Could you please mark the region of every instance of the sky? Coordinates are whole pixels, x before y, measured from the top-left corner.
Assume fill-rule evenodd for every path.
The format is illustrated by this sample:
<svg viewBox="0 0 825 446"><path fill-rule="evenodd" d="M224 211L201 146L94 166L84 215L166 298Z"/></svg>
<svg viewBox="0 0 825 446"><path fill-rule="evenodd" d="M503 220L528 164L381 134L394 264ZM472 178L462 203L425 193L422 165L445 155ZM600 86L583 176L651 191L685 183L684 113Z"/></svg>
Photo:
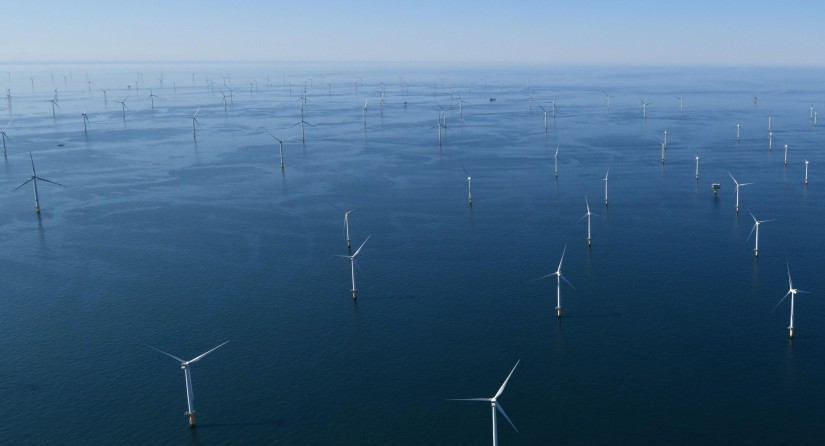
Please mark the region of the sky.
<svg viewBox="0 0 825 446"><path fill-rule="evenodd" d="M37 0L4 2L0 32L0 62L176 61L355 62L473 63L558 65L661 65L762 66L825 66L825 29L821 22L825 12L824 1L702 0L619 1L597 0L536 1L441 0L314 0L310 1L260 0L135 0Z"/></svg>

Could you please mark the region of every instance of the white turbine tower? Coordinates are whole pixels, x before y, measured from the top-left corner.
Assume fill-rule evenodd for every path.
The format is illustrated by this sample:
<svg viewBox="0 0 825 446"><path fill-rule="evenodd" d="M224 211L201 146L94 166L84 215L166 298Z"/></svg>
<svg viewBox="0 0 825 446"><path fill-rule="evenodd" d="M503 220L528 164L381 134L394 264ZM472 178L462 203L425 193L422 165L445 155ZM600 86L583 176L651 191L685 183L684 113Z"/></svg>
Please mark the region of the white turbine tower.
<svg viewBox="0 0 825 446"><path fill-rule="evenodd" d="M739 188L743 186L753 184L751 183L740 183L734 178L730 172L728 172L730 177L731 177L735 184L736 204L736 212L738 213L740 208L739 205Z"/></svg>
<svg viewBox="0 0 825 446"><path fill-rule="evenodd" d="M553 276L557 276L557 306L556 304L557 317L560 318L562 313L561 307L560 296L560 283L562 279L572 288L576 288L562 275L561 271L563 260L566 250L566 245L565 245L557 270L554 272L541 277L536 280L541 279Z"/></svg>
<svg viewBox="0 0 825 446"><path fill-rule="evenodd" d="M608 203L608 182L609 170L609 166L606 173L606 174L603 180L604 180L605 184L605 189L604 202L607 207Z"/></svg>
<svg viewBox="0 0 825 446"><path fill-rule="evenodd" d="M579 220L581 221L582 219L587 218L587 240L588 246L592 246L591 233L591 215L595 215L590 211L589 205L589 201L587 199L587 195L586 198L586 214Z"/></svg>
<svg viewBox="0 0 825 446"><path fill-rule="evenodd" d="M500 403L499 404L498 399L502 394L510 378L518 365L520 361L519 359L501 386L492 398L477 398L455 399L450 399L447 401L483 401L491 403L492 411L492 430L493 446L498 446L497 425L497 412L501 414L510 424L517 433L518 431L513 423L507 415Z"/></svg>
<svg viewBox="0 0 825 446"><path fill-rule="evenodd" d="M808 172L809 162L806 158L805 163L805 172L804 183L807 187L808 183ZM5 144L4 146L4 155L5 153Z"/></svg>
<svg viewBox="0 0 825 446"><path fill-rule="evenodd" d="M180 362L185 375L186 391L187 397L188 411L184 414L188 416L190 427L194 428L196 424L194 402L192 382L191 372L189 366L193 363L198 361L207 355L229 342L227 341L188 361L182 359L154 347L147 345L149 347Z"/></svg>
<svg viewBox="0 0 825 446"><path fill-rule="evenodd" d="M463 171L467 175L468 193L468 203L471 207L472 205L472 188L471 190L472 179L471 175L468 172L463 166L461 166Z"/></svg>
<svg viewBox="0 0 825 446"><path fill-rule="evenodd" d="M699 164L700 156L697 152L697 154L695 154L695 178L698 183L699 180Z"/></svg>
<svg viewBox="0 0 825 446"><path fill-rule="evenodd" d="M351 293L352 291L353 300L357 299L357 292L354 272L355 266L355 261L357 256L360 252L363 247L372 235L369 235L359 247L352 255L339 255L339 257L344 257L349 259L351 263L351 274L352 288Z"/></svg>
<svg viewBox="0 0 825 446"><path fill-rule="evenodd" d="M554 157L554 176L558 178L558 167L559 149L559 145L557 145L557 146Z"/></svg>
<svg viewBox="0 0 825 446"><path fill-rule="evenodd" d="M783 302L788 295L791 295L791 301L790 320L788 328L789 330L789 337L792 339L794 335L794 309L795 297L797 293L808 293L805 291L799 290L793 287L789 267L786 263L787 271L788 271L789 289L788 291L774 308L774 310Z"/></svg>
<svg viewBox="0 0 825 446"><path fill-rule="evenodd" d="M765 220L761 221L757 220L753 214L749 212L751 217L754 221L754 225L751 231L748 236L748 240L751 234L755 233L755 243L754 254L757 258L759 254L759 224L772 221L774 220Z"/></svg>
<svg viewBox="0 0 825 446"><path fill-rule="evenodd" d="M640 100L643 106L643 119L646 119L646 109L647 105L650 105L650 103L645 102L641 97Z"/></svg>

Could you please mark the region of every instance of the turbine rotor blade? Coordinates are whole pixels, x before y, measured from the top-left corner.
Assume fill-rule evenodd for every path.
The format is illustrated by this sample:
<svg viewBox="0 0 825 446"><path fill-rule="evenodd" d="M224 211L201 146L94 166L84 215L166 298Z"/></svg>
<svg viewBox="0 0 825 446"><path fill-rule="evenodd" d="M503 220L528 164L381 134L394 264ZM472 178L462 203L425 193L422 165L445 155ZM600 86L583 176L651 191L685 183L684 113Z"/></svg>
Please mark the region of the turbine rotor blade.
<svg viewBox="0 0 825 446"><path fill-rule="evenodd" d="M520 362L520 359L519 359L501 386L498 391L493 398L494 399L498 398L503 392L509 380L516 368Z"/></svg>
<svg viewBox="0 0 825 446"><path fill-rule="evenodd" d="M159 352L176 360L180 362L180 363L184 363L187 361L182 360L182 359L154 347L147 344L144 344L148 347Z"/></svg>
<svg viewBox="0 0 825 446"><path fill-rule="evenodd" d="M12 191L13 192L14 192L24 186L30 182L34 180L34 178L30 178L30 179L26 181Z"/></svg>
<svg viewBox="0 0 825 446"><path fill-rule="evenodd" d="M364 246L371 236L371 233L359 247L352 256L352 258L355 258L358 254L362 248Z"/></svg>
<svg viewBox="0 0 825 446"><path fill-rule="evenodd" d="M504 417L510 424L517 433L519 431L518 430L505 412L503 408L500 403L497 403L496 406L497 409Z"/></svg>
<svg viewBox="0 0 825 446"><path fill-rule="evenodd" d="M216 350L224 345L230 341L226 341L204 353L188 361L184 361L188 364L195 362L201 359L210 353Z"/></svg>

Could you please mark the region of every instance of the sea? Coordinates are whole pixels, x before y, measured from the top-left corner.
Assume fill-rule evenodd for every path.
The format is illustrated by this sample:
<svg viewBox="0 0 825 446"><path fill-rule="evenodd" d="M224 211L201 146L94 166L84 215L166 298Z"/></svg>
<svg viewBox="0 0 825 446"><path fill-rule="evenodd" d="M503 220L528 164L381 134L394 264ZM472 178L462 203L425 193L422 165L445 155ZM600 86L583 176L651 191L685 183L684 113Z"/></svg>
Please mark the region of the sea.
<svg viewBox="0 0 825 446"><path fill-rule="evenodd" d="M0 75L0 124L5 132L6 154L0 164L0 444L235 445L490 445L491 403L448 400L492 397L517 365L498 400L516 429L498 416L500 445L739 444L823 444L825 440L825 278L822 273L825 238L825 116L815 123L816 109L825 110L825 68L616 67L309 63L184 63L3 64ZM178 362L148 346L189 361L225 341L230 342L190 365L198 427L189 428L184 374ZM791 277L795 295L793 339L789 335ZM35 166L41 213L35 211L31 178ZM351 260L354 252L357 300L352 297ZM754 219L759 219L759 256L755 256Z"/></svg>

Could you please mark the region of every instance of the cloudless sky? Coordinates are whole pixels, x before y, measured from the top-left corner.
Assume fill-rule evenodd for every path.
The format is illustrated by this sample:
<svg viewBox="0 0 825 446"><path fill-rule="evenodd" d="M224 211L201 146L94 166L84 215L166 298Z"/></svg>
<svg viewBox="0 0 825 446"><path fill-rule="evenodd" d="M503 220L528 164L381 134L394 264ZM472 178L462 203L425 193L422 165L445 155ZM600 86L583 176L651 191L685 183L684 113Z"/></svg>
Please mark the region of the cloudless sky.
<svg viewBox="0 0 825 446"><path fill-rule="evenodd" d="M443 0L314 0L310 1L256 0L134 0L58 0L8 1L0 9L4 19L0 28L0 62L95 61L316 61L469 62L550 64L635 65L698 65L825 66L825 1L702 0L620 1L598 0L533 1Z"/></svg>

